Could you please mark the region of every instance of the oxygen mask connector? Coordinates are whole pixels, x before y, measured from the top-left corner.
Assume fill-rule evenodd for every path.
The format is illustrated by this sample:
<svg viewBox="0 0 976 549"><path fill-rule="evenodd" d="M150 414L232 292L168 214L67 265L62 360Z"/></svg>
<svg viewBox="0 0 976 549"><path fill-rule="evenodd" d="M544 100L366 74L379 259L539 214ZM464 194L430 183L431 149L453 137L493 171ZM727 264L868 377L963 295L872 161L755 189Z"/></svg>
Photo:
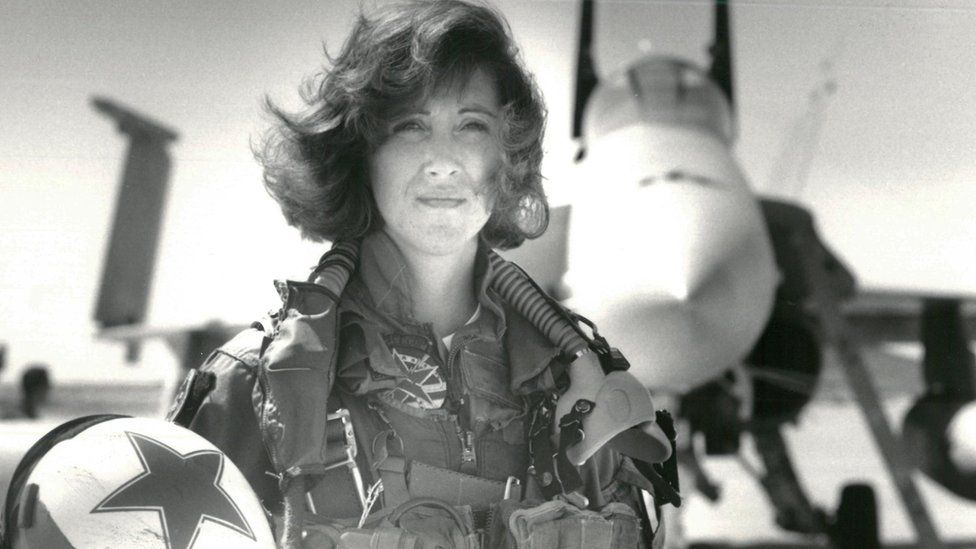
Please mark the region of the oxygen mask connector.
<svg viewBox="0 0 976 549"><path fill-rule="evenodd" d="M567 458L574 466L580 466L605 445L629 457L649 463L661 463L671 456L671 444L664 432L655 422L656 413L650 394L631 373L619 369L605 374L596 352L585 352L568 366L570 385L557 402L555 416L558 420L561 447L565 448ZM570 437L568 445L561 438Z"/></svg>

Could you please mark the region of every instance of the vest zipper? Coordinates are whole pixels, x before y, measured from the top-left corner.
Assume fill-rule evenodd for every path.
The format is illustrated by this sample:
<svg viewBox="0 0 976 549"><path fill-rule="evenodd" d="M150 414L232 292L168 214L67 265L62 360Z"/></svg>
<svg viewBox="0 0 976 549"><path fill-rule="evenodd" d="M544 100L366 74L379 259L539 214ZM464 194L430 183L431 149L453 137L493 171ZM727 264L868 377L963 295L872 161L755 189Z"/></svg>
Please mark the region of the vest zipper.
<svg viewBox="0 0 976 549"><path fill-rule="evenodd" d="M461 374L456 364L456 360L466 342L466 338L459 341L452 341L452 345L448 355L446 364L448 379L449 377L448 397L452 400L455 405L459 406L463 405L463 396L461 392Z"/></svg>
<svg viewBox="0 0 976 549"><path fill-rule="evenodd" d="M462 468L464 468L466 464L470 464L470 466L476 466L476 453L474 447L474 435L472 431L463 429L455 416L455 422L457 430L457 434L461 443L461 454Z"/></svg>
<svg viewBox="0 0 976 549"><path fill-rule="evenodd" d="M455 423L457 435L461 444L461 471L473 475L477 470L477 456L475 448L474 434L471 430L469 413L466 408L465 396L462 391L461 373L456 363L457 358L464 346L473 337L469 336L455 339L452 344L447 361L447 366L449 378L449 387L448 396L455 405L455 413L452 417Z"/></svg>

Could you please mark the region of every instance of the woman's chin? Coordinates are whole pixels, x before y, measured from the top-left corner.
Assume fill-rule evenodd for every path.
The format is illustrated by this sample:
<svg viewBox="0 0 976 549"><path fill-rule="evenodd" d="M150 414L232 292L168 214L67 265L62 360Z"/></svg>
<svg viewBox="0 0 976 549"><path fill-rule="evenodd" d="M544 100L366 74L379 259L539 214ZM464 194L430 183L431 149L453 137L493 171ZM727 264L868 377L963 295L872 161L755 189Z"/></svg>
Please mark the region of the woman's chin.
<svg viewBox="0 0 976 549"><path fill-rule="evenodd" d="M419 244L418 249L428 255L437 256L447 256L462 253L472 248L476 247L476 235L472 236L453 234L434 234Z"/></svg>
<svg viewBox="0 0 976 549"><path fill-rule="evenodd" d="M476 248L478 231L465 230L461 228L452 226L435 226L401 232L387 230L387 232L405 254L413 252L428 256L447 256L463 253Z"/></svg>

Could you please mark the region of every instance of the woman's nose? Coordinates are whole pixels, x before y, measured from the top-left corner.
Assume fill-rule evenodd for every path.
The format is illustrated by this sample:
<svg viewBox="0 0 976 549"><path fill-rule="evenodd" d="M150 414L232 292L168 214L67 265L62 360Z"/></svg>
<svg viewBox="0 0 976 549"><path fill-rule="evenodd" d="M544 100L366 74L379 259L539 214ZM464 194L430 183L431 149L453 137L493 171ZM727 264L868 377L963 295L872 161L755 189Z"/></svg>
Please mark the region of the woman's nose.
<svg viewBox="0 0 976 549"><path fill-rule="evenodd" d="M460 166L458 158L458 152L453 142L450 138L436 137L430 140L427 155L427 161L425 167L425 172L429 177L437 179L448 178L457 174L460 170Z"/></svg>
<svg viewBox="0 0 976 549"><path fill-rule="evenodd" d="M458 171L457 167L454 163L446 161L433 161L428 164L426 170L427 175L433 178L444 178L454 176Z"/></svg>

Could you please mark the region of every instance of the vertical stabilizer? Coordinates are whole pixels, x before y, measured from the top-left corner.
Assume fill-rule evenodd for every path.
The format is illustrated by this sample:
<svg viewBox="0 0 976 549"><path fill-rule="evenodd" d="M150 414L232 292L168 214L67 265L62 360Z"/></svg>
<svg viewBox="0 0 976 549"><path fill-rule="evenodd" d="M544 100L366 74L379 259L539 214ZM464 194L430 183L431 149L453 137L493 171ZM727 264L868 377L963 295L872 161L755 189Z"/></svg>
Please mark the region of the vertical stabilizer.
<svg viewBox="0 0 976 549"><path fill-rule="evenodd" d="M592 42L594 15L594 6L592 0L583 0L581 8L579 46L577 58L574 93L575 97L572 125L572 138L579 138L582 133L582 123L583 113L590 95L596 86L598 81L592 56Z"/></svg>
<svg viewBox="0 0 976 549"><path fill-rule="evenodd" d="M178 134L144 116L107 99L92 98L93 107L116 122L119 131L127 137L129 142L120 183L117 191L114 216L105 257L94 319L103 328L140 323L145 317L161 227L163 211L171 165L168 144L178 138Z"/></svg>
<svg viewBox="0 0 976 549"><path fill-rule="evenodd" d="M733 109L735 104L734 97L733 66L731 37L730 32L729 0L716 0L714 15L714 37L713 42L709 50L712 61L709 71L709 75L723 91Z"/></svg>

